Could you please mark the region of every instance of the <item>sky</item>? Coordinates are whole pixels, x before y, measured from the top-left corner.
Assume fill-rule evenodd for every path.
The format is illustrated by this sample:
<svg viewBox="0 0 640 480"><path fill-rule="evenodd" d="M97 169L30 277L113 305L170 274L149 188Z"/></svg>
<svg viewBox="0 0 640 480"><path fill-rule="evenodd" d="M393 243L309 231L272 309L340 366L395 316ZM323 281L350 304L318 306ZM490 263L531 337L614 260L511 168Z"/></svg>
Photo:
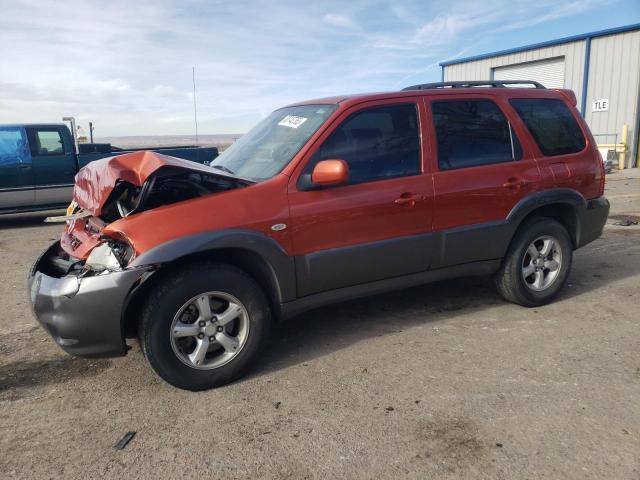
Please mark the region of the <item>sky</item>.
<svg viewBox="0 0 640 480"><path fill-rule="evenodd" d="M309 2L298 1L140 0L0 0L0 123L59 122L63 116L73 116L86 128L93 120L96 136L139 135L182 135L194 133L192 66L195 72L199 133L243 133L274 109L300 100L350 93L396 90L412 84L440 80L439 62L597 30L640 22L640 0L583 0L556 2L545 0L460 0L451 2L362 0Z"/></svg>

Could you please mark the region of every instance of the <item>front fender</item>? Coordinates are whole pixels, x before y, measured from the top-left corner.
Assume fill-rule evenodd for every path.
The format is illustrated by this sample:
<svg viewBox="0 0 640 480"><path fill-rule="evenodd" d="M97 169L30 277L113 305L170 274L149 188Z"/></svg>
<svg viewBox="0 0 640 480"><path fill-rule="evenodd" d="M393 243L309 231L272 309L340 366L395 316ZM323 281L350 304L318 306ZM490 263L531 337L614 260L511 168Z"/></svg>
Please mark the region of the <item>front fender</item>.
<svg viewBox="0 0 640 480"><path fill-rule="evenodd" d="M279 243L267 236L256 231L239 229L225 230L199 233L177 238L159 245L147 251L132 261L131 267L162 264L174 261L191 254L220 249L237 249L250 251L258 255L264 260L268 267L275 283L280 303L296 299L295 270L293 258L289 256Z"/></svg>

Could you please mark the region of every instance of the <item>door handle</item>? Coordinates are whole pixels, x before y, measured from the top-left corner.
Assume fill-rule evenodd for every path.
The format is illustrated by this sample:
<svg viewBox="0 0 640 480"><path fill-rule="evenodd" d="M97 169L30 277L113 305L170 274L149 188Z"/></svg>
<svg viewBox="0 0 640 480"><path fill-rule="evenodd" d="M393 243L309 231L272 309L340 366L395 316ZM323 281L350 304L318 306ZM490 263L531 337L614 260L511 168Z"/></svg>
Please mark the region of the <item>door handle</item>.
<svg viewBox="0 0 640 480"><path fill-rule="evenodd" d="M504 188L513 189L519 189L529 184L530 182L525 180L519 179L515 177L510 177L503 185Z"/></svg>
<svg viewBox="0 0 640 480"><path fill-rule="evenodd" d="M30 169L31 167L31 165L29 164L18 164L16 168L21 169Z"/></svg>
<svg viewBox="0 0 640 480"><path fill-rule="evenodd" d="M401 206L403 205L410 206L414 206L417 201L423 200L426 198L422 195L415 195L409 192L405 192L398 198L394 200L394 203Z"/></svg>

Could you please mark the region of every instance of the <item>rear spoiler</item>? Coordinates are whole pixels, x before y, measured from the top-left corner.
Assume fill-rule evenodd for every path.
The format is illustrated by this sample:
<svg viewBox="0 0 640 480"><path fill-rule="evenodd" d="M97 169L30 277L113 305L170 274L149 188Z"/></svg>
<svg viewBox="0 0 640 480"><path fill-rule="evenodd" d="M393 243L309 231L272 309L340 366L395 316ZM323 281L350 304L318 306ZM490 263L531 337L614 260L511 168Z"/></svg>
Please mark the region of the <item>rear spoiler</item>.
<svg viewBox="0 0 640 480"><path fill-rule="evenodd" d="M559 93L569 101L572 106L576 107L577 105L577 99L575 94L573 90L569 89L553 89L553 91L555 91Z"/></svg>

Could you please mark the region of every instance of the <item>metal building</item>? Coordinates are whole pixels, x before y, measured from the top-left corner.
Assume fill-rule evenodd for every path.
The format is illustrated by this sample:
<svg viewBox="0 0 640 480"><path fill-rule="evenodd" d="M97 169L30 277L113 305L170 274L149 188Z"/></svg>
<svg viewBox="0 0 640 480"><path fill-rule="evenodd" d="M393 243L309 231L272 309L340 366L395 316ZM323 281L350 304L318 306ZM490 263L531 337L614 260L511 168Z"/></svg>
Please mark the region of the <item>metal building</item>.
<svg viewBox="0 0 640 480"><path fill-rule="evenodd" d="M604 154L612 154L621 167L638 165L638 144L640 125L640 23L627 26L583 34L476 56L441 62L442 81L483 80L536 80L548 88L568 88L575 92L580 109Z"/></svg>

